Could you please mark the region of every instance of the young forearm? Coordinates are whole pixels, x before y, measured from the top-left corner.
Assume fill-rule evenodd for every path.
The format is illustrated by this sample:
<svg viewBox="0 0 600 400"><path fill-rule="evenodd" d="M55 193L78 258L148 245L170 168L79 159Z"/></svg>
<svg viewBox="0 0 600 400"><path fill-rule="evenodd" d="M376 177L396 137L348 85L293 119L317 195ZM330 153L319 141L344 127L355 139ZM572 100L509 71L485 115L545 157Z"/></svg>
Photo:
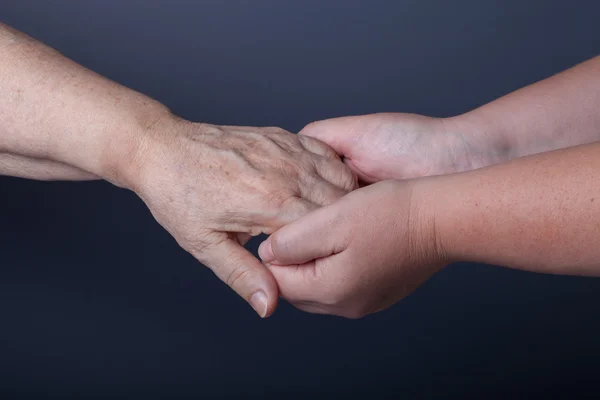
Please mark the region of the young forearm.
<svg viewBox="0 0 600 400"><path fill-rule="evenodd" d="M452 261L469 261L508 266L538 272L584 275L600 275L600 144L589 144L521 158L507 163L459 174L424 179L421 184L427 209L433 212L439 248Z"/></svg>
<svg viewBox="0 0 600 400"><path fill-rule="evenodd" d="M524 156L572 146L594 142L600 140L600 56L582 63L566 71L511 93L465 114L447 120L447 126L456 131L463 133L469 157L474 168L480 167Z"/></svg>
<svg viewBox="0 0 600 400"><path fill-rule="evenodd" d="M0 23L0 98L4 99L0 112L0 153L52 161L71 166L94 176L99 176L117 183L125 184L124 165L131 160L140 132L150 127L169 112L166 108L145 96L102 77L69 60L56 51Z"/></svg>

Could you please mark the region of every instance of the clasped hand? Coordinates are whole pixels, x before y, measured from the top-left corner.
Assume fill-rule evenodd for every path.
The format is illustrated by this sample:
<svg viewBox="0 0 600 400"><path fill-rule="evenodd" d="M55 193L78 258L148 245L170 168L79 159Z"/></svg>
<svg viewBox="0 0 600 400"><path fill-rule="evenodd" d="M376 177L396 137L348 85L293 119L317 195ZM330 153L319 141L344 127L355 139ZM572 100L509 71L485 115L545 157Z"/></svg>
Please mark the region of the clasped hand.
<svg viewBox="0 0 600 400"><path fill-rule="evenodd" d="M375 183L350 193L336 202L313 212L283 227L261 244L258 254L274 276L279 286L281 296L303 311L357 318L385 309L413 291L448 262L447 256L437 240L432 210L426 208L420 180L406 179L453 172L463 167L456 161L470 162L464 154L464 140L437 119L407 114L376 114L366 116L340 118L313 123L300 132L299 137L312 137L324 141L343 157L345 162L364 183Z"/></svg>
<svg viewBox="0 0 600 400"><path fill-rule="evenodd" d="M417 181L409 178L453 172L462 167L455 161L468 160L461 152L465 142L437 119L403 114L375 115L335 119L311 124L297 135L275 128L234 127L192 123L169 116L153 126L134 146L133 157L136 180L133 188L146 203L157 220L171 233L178 243L229 285L264 318L274 312L280 296L304 311L358 317L386 308L415 289L448 261L437 244L430 211L423 208ZM243 247L250 238L262 233L273 234L258 248L262 263ZM358 181L372 185L358 189Z"/></svg>
<svg viewBox="0 0 600 400"><path fill-rule="evenodd" d="M334 202L356 187L356 179L351 171L331 148L320 141L306 136L298 136L277 128L263 128L220 126L192 123L169 116L154 124L150 132L137 139L132 151L130 170L135 169L135 183L128 185L143 199L158 222L169 231L181 246L201 262L212 269L217 276L251 304L258 314L264 317L274 312L278 299L278 287L271 273L249 252L243 247L251 237L264 233L269 234L313 210Z"/></svg>

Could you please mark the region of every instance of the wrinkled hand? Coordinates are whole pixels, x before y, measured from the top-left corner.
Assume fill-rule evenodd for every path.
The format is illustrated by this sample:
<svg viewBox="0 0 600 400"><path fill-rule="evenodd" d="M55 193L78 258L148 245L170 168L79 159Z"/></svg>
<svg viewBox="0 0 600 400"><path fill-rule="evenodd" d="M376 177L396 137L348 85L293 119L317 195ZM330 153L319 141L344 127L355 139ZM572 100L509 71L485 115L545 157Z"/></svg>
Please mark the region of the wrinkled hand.
<svg viewBox="0 0 600 400"><path fill-rule="evenodd" d="M429 210L422 208L412 181L384 181L355 191L333 204L315 211L282 228L268 238L259 248L259 255L269 267L278 283L281 296L298 308L307 312L328 314L356 318L387 308L414 290L446 264L444 253L436 244L433 219Z"/></svg>
<svg viewBox="0 0 600 400"><path fill-rule="evenodd" d="M158 222L167 229L182 247L214 271L216 275L250 303L261 316L268 316L275 310L278 297L277 285L269 271L243 247L250 237L264 233L269 233L319 207L333 202L356 187L356 178L329 147L315 139L297 136L277 128L230 127L199 124L167 118L153 126L152 133L139 140L136 153L132 156L138 172L134 189L145 202Z"/></svg>
<svg viewBox="0 0 600 400"><path fill-rule="evenodd" d="M466 128L455 123L455 119L441 119L411 114L389 113L337 118L315 122L306 126L299 134L319 139L333 148L339 155L344 157L344 161L359 177L362 183L371 183L387 179L403 179L451 173L473 169L484 163L482 152L478 152L479 144L469 135L465 134Z"/></svg>

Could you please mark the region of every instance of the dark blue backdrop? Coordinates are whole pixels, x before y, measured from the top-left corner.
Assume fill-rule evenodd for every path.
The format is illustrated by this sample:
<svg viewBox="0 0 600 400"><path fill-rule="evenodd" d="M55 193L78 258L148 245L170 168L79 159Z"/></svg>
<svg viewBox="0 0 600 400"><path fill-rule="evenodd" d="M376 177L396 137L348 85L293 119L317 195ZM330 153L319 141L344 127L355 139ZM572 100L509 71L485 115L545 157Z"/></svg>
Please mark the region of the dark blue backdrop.
<svg viewBox="0 0 600 400"><path fill-rule="evenodd" d="M104 183L43 183L0 177L0 392L28 395L74 393L251 396L269 396L312 393L403 394L405 398L437 396L447 398L486 397L490 394L571 393L587 389L598 375L600 280L536 275L480 265L452 265L403 302L385 312L356 321L303 314L284 304L270 320L259 320L243 301L176 245L133 194ZM214 123L250 125L277 125L295 132L314 119L390 110L445 116L460 113L600 53L600 5L597 1L495 0L317 1L1 0L0 19L54 47L80 63L119 82L155 97L186 118Z"/></svg>

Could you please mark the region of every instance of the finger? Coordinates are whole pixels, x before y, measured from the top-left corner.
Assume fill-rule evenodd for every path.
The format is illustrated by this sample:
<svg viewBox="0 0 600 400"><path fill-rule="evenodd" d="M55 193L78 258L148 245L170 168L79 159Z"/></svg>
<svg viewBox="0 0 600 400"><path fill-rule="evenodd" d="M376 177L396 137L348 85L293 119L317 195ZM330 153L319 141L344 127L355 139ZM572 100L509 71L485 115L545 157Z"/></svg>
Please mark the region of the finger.
<svg viewBox="0 0 600 400"><path fill-rule="evenodd" d="M316 159L315 166L317 172L323 179L348 192L358 188L358 180L357 175L353 173L349 166L337 160L332 160L324 158Z"/></svg>
<svg viewBox="0 0 600 400"><path fill-rule="evenodd" d="M279 296L292 303L303 302L312 302L315 297L320 293L319 282L316 273L316 265L314 260L307 263L299 265L269 265L269 269L276 281L279 288Z"/></svg>
<svg viewBox="0 0 600 400"><path fill-rule="evenodd" d="M361 138L362 134L366 131L365 123L369 120L361 116L352 116L346 117L335 118L314 122L309 124L298 133L301 135L311 137L320 140L328 145L341 156L350 156L355 145Z"/></svg>
<svg viewBox="0 0 600 400"><path fill-rule="evenodd" d="M327 313L332 313L336 307L335 298L335 293L339 292L344 283L342 277L335 277L335 272L340 270L336 267L344 264L344 254L335 254L299 265L280 265L268 264L269 269L278 284L280 296L287 301L294 304L299 303L306 305L322 305Z"/></svg>
<svg viewBox="0 0 600 400"><path fill-rule="evenodd" d="M274 126L265 126L259 127L255 126L231 125L221 125L222 128L229 131L248 132L256 132L272 134L292 134L282 128Z"/></svg>
<svg viewBox="0 0 600 400"><path fill-rule="evenodd" d="M295 221L300 218L319 208L321 206L301 198L291 198L283 204L280 210L275 224L265 229L263 233L271 234L280 228Z"/></svg>
<svg viewBox="0 0 600 400"><path fill-rule="evenodd" d="M306 200L317 205L322 206L328 205L335 202L348 193L347 191L331 183L317 175L307 175L299 185L300 195Z"/></svg>
<svg viewBox="0 0 600 400"><path fill-rule="evenodd" d="M363 187L373 183L377 182L382 179L376 178L366 174L356 167L353 160L346 157L343 162L348 166L358 179L358 186Z"/></svg>
<svg viewBox="0 0 600 400"><path fill-rule="evenodd" d="M219 278L228 285L250 304L261 317L266 317L272 314L277 305L278 295L278 287L270 271L255 257L234 240L228 238L213 245L209 246L196 256L202 263L210 267Z"/></svg>
<svg viewBox="0 0 600 400"><path fill-rule="evenodd" d="M259 255L265 263L284 265L294 265L303 264L318 258L325 257L343 249L343 241L344 235L337 235L338 221L335 209L331 207L323 207L298 220L283 227L266 239L259 247Z"/></svg>
<svg viewBox="0 0 600 400"><path fill-rule="evenodd" d="M253 236L249 234L245 233L239 233L235 234L236 241L242 246L245 246Z"/></svg>
<svg viewBox="0 0 600 400"><path fill-rule="evenodd" d="M317 139L308 136L302 135L297 135L298 138L305 149L315 154L331 159L339 160L340 158L338 154L329 146L323 142Z"/></svg>

